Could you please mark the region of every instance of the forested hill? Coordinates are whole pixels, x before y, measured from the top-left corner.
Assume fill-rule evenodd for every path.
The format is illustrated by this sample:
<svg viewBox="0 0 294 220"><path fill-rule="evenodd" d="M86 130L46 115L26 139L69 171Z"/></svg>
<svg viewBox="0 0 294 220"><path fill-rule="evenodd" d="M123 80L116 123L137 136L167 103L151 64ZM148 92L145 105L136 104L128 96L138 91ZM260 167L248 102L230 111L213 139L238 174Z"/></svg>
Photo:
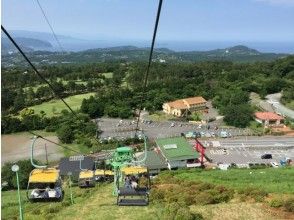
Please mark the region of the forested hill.
<svg viewBox="0 0 294 220"><path fill-rule="evenodd" d="M79 52L70 52L63 54L56 52L38 51L30 52L30 55L36 64L47 64L70 63L90 63L94 62L117 61L127 62L136 61L148 61L149 48L141 48L133 46L119 46L121 47L116 47L92 49ZM267 53L263 53L245 46L240 45L222 49L218 49L207 51L196 51L178 52L165 48L156 48L154 54L154 61L163 62L184 62L207 61L223 60L239 62L271 61L280 58L287 56L287 54ZM7 55L2 56L3 61L2 61L5 66L13 64L24 64L22 59L18 53Z"/></svg>

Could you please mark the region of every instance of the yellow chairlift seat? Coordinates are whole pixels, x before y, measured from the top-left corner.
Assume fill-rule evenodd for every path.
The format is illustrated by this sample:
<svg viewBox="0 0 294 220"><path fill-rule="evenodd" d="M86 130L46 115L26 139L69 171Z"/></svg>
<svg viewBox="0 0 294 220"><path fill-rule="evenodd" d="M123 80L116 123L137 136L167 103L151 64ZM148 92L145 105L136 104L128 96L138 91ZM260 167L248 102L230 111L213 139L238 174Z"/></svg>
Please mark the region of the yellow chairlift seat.
<svg viewBox="0 0 294 220"><path fill-rule="evenodd" d="M126 175L128 175L141 174L149 172L147 171L147 167L137 166L131 166L129 167L124 167L120 170Z"/></svg>
<svg viewBox="0 0 294 220"><path fill-rule="evenodd" d="M82 170L81 172L80 170L79 177L79 187L84 188L93 187L95 186L94 175L94 171L90 170Z"/></svg>
<svg viewBox="0 0 294 220"><path fill-rule="evenodd" d="M80 171L79 175L79 179L89 179L94 177L94 172L91 170L88 170L84 171Z"/></svg>
<svg viewBox="0 0 294 220"><path fill-rule="evenodd" d="M100 169L96 169L95 172L95 176L98 176L105 175L104 171L105 173L105 171Z"/></svg>
<svg viewBox="0 0 294 220"><path fill-rule="evenodd" d="M31 173L29 177L29 183L56 183L59 179L60 175L59 174L59 170L58 170L54 168L50 168L46 169L34 169Z"/></svg>

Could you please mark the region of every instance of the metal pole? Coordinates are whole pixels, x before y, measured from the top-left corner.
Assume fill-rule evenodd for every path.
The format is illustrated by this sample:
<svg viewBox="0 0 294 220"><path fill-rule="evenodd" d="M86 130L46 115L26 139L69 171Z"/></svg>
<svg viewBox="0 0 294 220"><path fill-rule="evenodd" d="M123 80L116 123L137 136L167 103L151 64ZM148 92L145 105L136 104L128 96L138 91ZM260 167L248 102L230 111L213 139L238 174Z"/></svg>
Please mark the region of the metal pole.
<svg viewBox="0 0 294 220"><path fill-rule="evenodd" d="M71 204L74 204L72 190L72 185L71 187L72 182L71 179L71 175L69 175L69 184L70 192Z"/></svg>
<svg viewBox="0 0 294 220"><path fill-rule="evenodd" d="M47 146L45 142L45 147L46 161L46 165L48 165L48 157Z"/></svg>
<svg viewBox="0 0 294 220"><path fill-rule="evenodd" d="M19 212L20 216L20 220L23 220L23 214L22 209L21 198L20 191L19 180L18 173L16 170L16 178L17 182L18 194L19 210L20 214Z"/></svg>

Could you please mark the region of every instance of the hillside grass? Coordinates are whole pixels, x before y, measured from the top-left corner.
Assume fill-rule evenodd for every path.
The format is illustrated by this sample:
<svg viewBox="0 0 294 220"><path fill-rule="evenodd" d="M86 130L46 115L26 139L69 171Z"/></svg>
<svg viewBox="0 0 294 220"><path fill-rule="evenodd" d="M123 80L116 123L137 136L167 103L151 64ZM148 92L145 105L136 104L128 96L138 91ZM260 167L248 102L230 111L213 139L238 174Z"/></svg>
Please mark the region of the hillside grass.
<svg viewBox="0 0 294 220"><path fill-rule="evenodd" d="M112 196L113 184L102 184L90 189L81 189L77 187L73 187L74 204L70 204L70 197L68 185L64 182L65 199L59 203L29 203L25 196L25 191L22 189L22 195L25 219L39 220L40 219L58 219L62 220L73 219L103 219L101 220L128 219L132 220L139 219L145 220L158 219L162 219L162 214L167 204L152 200L148 207L120 207L116 205L116 197ZM279 197L287 195L293 194L293 176L294 168L272 169L268 168L264 169L250 170L234 169L226 171L214 170L208 170L202 171L195 169L191 170L167 171L160 174L158 178L168 180L167 174L182 180L184 185L190 181L202 181L206 183L211 183L237 189L243 189L249 186L257 187L261 187L265 190ZM266 202L240 201L237 197L226 202L215 204L204 205L192 204L189 208L192 213L200 213L206 219L290 219L294 216L289 212L285 212L270 208ZM2 192L2 219L17 219L18 215L18 203L16 191ZM155 181L153 188L164 185ZM175 184L166 182L166 188Z"/></svg>
<svg viewBox="0 0 294 220"><path fill-rule="evenodd" d="M44 111L48 117L49 117L60 114L62 110L67 109L67 108L61 100L57 100L55 99L50 101L42 103L42 104L29 107L35 111L35 113L40 113L40 111ZM78 110L80 107L83 100L84 99L88 98L95 95L95 93L85 93L87 94L82 94L78 95L70 96L64 99L73 110Z"/></svg>
<svg viewBox="0 0 294 220"><path fill-rule="evenodd" d="M276 168L254 169L231 169L226 171L218 170L202 170L198 169L188 170L183 170L175 171L173 174L176 178L193 181L197 180L210 183L222 185L236 189L242 189L248 187L253 187L260 188L270 193L294 193L294 168L289 167L287 168L282 168L274 169Z"/></svg>

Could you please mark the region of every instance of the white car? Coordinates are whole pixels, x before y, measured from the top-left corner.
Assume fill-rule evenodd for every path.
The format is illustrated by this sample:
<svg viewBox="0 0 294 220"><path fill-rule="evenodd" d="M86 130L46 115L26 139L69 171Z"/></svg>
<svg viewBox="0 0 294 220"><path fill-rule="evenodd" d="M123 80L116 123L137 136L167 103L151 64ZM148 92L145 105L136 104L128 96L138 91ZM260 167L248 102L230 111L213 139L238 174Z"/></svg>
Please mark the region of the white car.
<svg viewBox="0 0 294 220"><path fill-rule="evenodd" d="M175 125L175 123L171 123L171 126L169 127L174 127Z"/></svg>
<svg viewBox="0 0 294 220"><path fill-rule="evenodd" d="M277 168L279 167L279 164L276 162L272 162L270 163L272 167Z"/></svg>

